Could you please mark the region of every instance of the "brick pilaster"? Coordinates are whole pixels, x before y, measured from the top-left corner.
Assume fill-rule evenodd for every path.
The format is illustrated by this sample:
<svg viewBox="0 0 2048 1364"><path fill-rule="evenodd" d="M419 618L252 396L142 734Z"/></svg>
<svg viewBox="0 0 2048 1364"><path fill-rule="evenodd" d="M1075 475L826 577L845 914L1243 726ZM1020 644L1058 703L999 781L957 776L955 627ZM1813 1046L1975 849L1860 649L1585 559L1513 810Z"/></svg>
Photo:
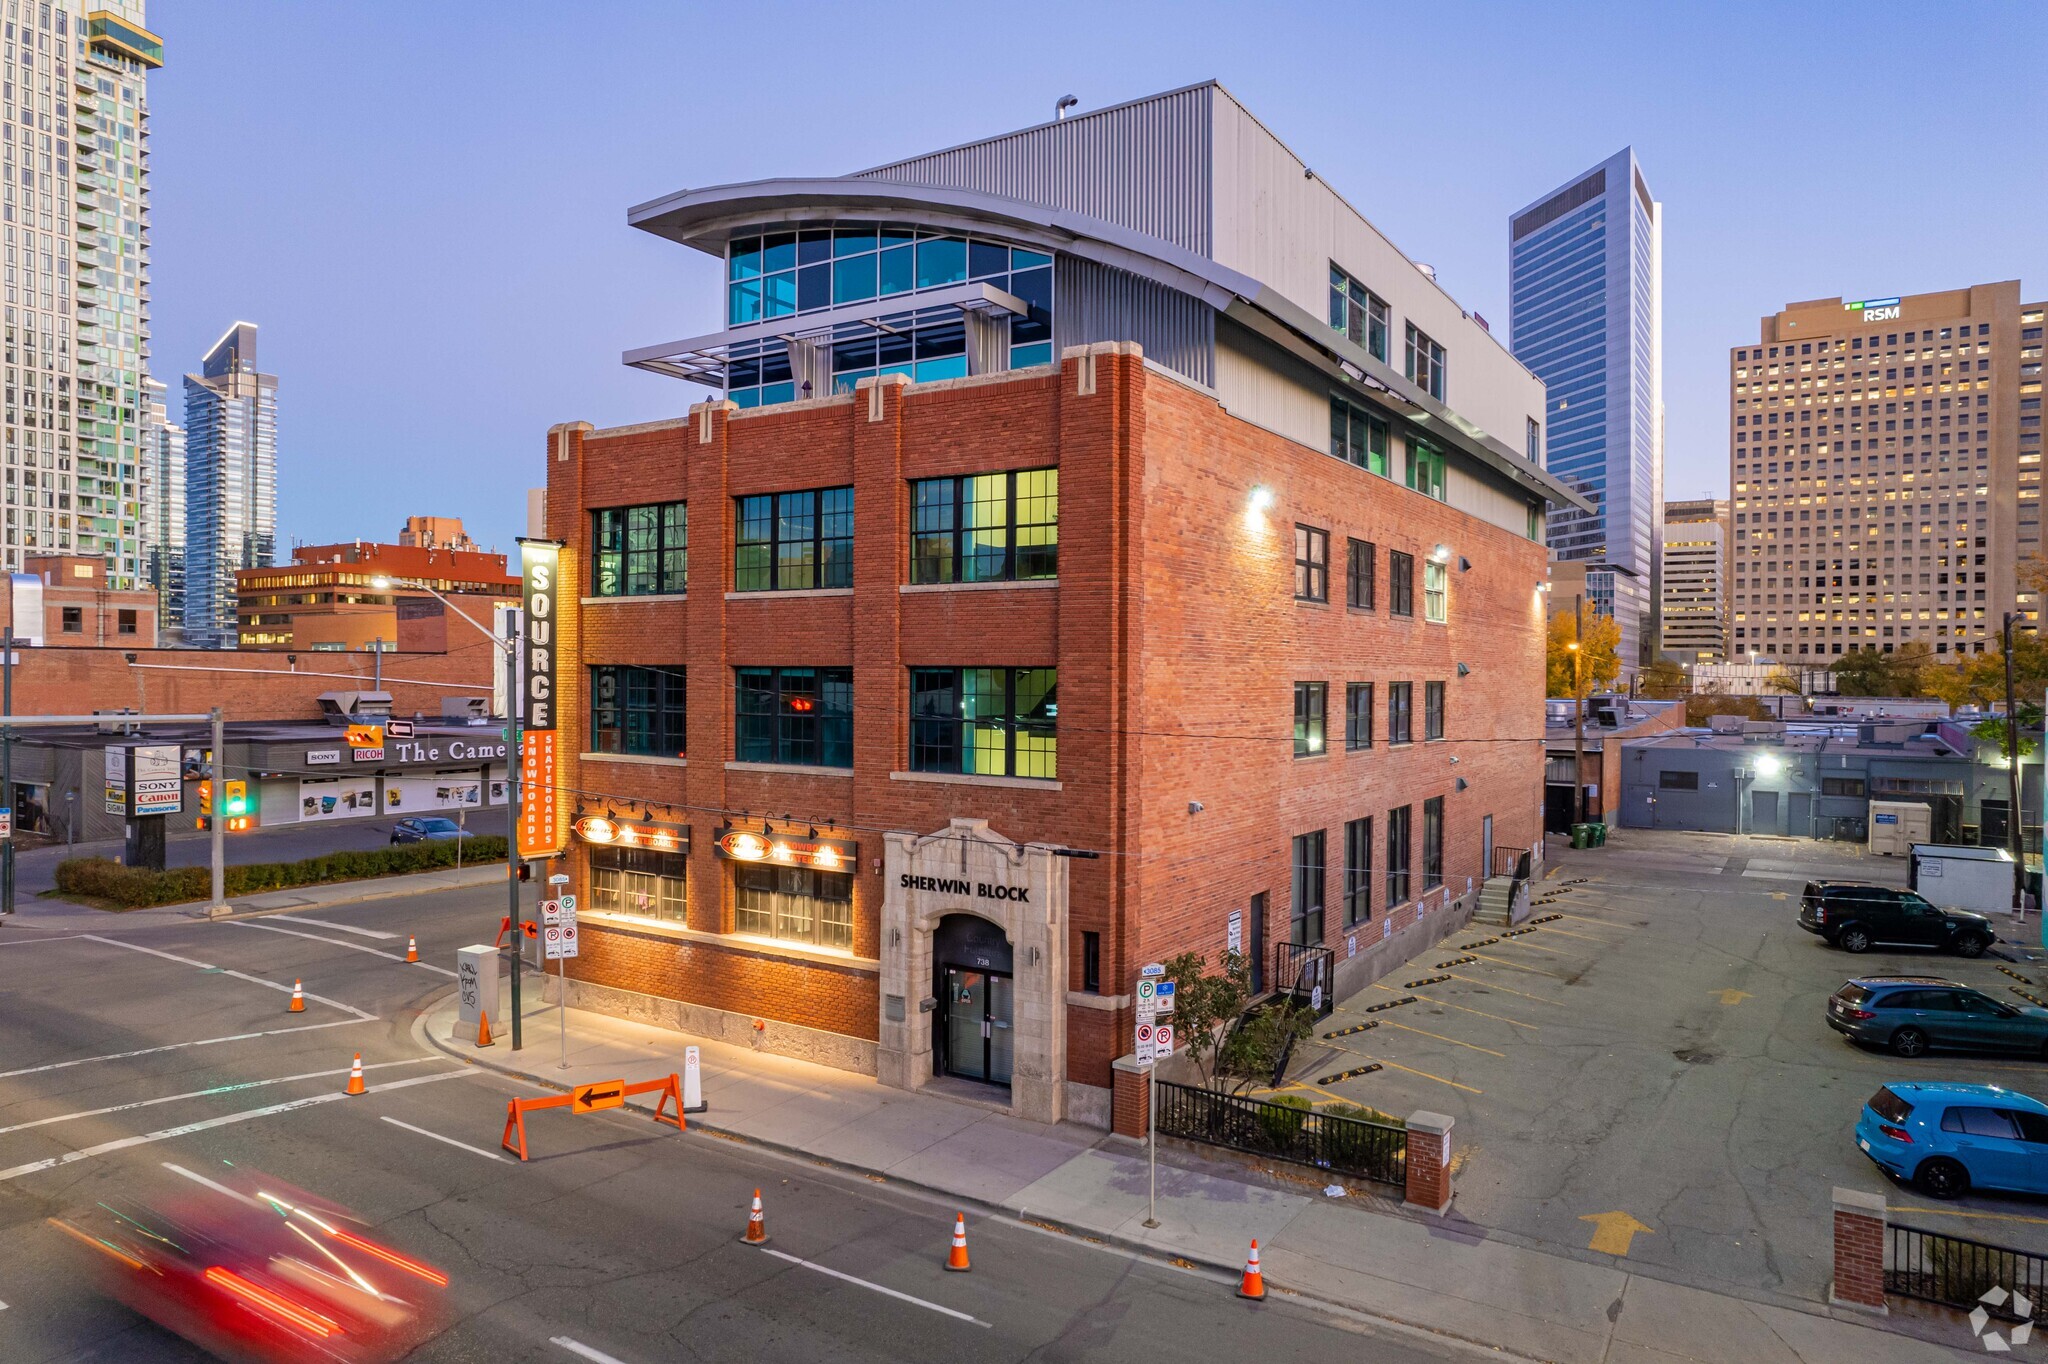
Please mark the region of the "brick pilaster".
<svg viewBox="0 0 2048 1364"><path fill-rule="evenodd" d="M1833 1276L1828 1295L1829 1304L1882 1315L1888 1314L1884 1280L1885 1231L1887 1206L1884 1196L1837 1187L1833 1189Z"/></svg>
<svg viewBox="0 0 2048 1364"><path fill-rule="evenodd" d="M1428 1112L1416 1112L1407 1119L1407 1146L1405 1204L1438 1214L1446 1212L1452 1202L1451 1159L1451 1135L1454 1119L1446 1115Z"/></svg>
<svg viewBox="0 0 2048 1364"><path fill-rule="evenodd" d="M1116 1134L1138 1140L1146 1139L1150 1122L1148 1077L1151 1063L1141 1062L1133 1056L1124 1056L1113 1061L1112 1129Z"/></svg>

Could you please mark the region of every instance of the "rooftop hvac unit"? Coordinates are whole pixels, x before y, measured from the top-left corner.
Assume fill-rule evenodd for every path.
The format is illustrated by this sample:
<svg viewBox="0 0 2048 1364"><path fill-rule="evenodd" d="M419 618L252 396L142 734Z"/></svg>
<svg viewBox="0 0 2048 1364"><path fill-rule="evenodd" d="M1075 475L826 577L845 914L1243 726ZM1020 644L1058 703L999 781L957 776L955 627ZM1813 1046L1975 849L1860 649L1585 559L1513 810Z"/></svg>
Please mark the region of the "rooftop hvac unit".
<svg viewBox="0 0 2048 1364"><path fill-rule="evenodd" d="M319 701L323 717L329 724L343 726L359 723L378 723L390 718L392 697L388 691L357 690L328 692L321 695Z"/></svg>
<svg viewBox="0 0 2048 1364"><path fill-rule="evenodd" d="M441 704L442 720L471 725L483 725L489 723L491 708L491 697L443 697Z"/></svg>

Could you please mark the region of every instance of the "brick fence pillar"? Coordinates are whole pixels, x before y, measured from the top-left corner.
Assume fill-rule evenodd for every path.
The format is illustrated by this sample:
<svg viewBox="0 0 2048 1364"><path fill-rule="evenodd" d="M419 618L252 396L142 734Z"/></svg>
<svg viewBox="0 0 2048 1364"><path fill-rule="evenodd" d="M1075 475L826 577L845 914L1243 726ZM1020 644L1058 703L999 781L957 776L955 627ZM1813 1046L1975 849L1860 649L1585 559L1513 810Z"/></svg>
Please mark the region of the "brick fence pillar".
<svg viewBox="0 0 2048 1364"><path fill-rule="evenodd" d="M1407 1144L1405 1204L1438 1214L1446 1213L1452 1201L1451 1160L1451 1135L1454 1119L1446 1115L1429 1112L1416 1112L1407 1119Z"/></svg>
<svg viewBox="0 0 2048 1364"><path fill-rule="evenodd" d="M1115 1134L1143 1141L1148 1134L1149 1120L1148 1076L1152 1063L1138 1061L1135 1056L1126 1056L1113 1060L1112 1129Z"/></svg>
<svg viewBox="0 0 2048 1364"><path fill-rule="evenodd" d="M1884 1258L1887 1205L1884 1196L1836 1187L1833 1191L1833 1276L1828 1295L1829 1304L1882 1315L1888 1314L1884 1280Z"/></svg>

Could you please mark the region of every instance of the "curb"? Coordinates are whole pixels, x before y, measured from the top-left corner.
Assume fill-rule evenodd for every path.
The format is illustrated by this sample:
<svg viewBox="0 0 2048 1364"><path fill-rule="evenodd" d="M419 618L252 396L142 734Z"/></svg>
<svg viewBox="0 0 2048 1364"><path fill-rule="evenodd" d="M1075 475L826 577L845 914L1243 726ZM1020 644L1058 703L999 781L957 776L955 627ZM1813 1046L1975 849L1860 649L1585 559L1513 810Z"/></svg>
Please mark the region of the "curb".
<svg viewBox="0 0 2048 1364"><path fill-rule="evenodd" d="M401 886L393 883L412 879L418 872L387 878L369 878L359 882L328 883L332 885L360 884L366 888L361 892L287 905L253 906L246 899L235 903L242 906L222 915L209 915L203 904L195 908L167 906L159 908L174 909L184 917L203 920L217 921L320 909L328 907L437 891L465 889L475 885L487 885L502 878L495 876L428 885L414 884ZM264 893L264 895L289 894L289 890ZM488 863L482 866L493 868L504 864ZM324 887L306 887L305 890L318 890ZM424 875L442 875L441 871ZM452 874L454 868L444 869Z"/></svg>
<svg viewBox="0 0 2048 1364"><path fill-rule="evenodd" d="M759 1148L790 1159L863 1179L913 1190L943 1204L976 1210L979 1216L1119 1249L1147 1260L1185 1270L1207 1271L1229 1282L1242 1274L1243 1264L1219 1262L1112 1232L1083 1227L1054 1217L1033 1215L958 1193L813 1153L792 1145L733 1131L707 1121L701 1113L688 1115L689 1129L700 1129L719 1140ZM1269 1289L1282 1296L1440 1343L1450 1343L1494 1358L1549 1364L1554 1362L1497 1344L1375 1312L1268 1280ZM442 1043L427 1027L427 1018L439 1001L419 1011L412 1028L415 1038L451 1059L560 1093L569 1093L573 1086L490 1060L463 1054ZM651 1106L629 1099L624 1106L651 1115Z"/></svg>

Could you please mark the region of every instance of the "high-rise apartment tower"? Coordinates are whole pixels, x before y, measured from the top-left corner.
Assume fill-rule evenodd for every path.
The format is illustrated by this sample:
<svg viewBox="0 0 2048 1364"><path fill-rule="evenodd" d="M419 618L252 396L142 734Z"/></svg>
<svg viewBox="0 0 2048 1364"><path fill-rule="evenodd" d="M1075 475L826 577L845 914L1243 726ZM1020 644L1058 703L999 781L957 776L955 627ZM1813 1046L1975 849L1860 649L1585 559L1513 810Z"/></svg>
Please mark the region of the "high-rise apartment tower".
<svg viewBox="0 0 2048 1364"><path fill-rule="evenodd" d="M271 566L275 548L276 470L276 378L257 370L257 326L239 321L207 353L200 374L185 375L187 463L186 568L184 624L187 642L202 647L234 648L237 637L237 570Z"/></svg>
<svg viewBox="0 0 2048 1364"><path fill-rule="evenodd" d="M1666 502L1662 522L1661 611L1661 655L1684 663L1717 662L1726 659L1726 616L1725 571L1730 508L1726 498Z"/></svg>

